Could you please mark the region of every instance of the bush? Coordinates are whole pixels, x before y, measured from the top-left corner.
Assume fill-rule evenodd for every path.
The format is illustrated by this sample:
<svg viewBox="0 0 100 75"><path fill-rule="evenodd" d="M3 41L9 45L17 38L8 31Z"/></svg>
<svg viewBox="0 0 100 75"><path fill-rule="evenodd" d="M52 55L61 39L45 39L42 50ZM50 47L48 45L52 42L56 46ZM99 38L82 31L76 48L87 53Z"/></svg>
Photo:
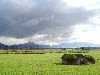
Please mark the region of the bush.
<svg viewBox="0 0 100 75"><path fill-rule="evenodd" d="M85 57L88 61L90 63L94 64L95 62L95 58L89 55L85 55Z"/></svg>
<svg viewBox="0 0 100 75"><path fill-rule="evenodd" d="M65 58L66 61L68 61L68 63L74 63L75 62L77 58L74 54L69 54L71 55L67 55Z"/></svg>
<svg viewBox="0 0 100 75"><path fill-rule="evenodd" d="M81 64L79 65L83 64L87 64L92 63L90 64L95 64L95 58L89 55L75 54L65 54L60 58L62 59L62 63L65 64L75 65L76 64L78 65Z"/></svg>

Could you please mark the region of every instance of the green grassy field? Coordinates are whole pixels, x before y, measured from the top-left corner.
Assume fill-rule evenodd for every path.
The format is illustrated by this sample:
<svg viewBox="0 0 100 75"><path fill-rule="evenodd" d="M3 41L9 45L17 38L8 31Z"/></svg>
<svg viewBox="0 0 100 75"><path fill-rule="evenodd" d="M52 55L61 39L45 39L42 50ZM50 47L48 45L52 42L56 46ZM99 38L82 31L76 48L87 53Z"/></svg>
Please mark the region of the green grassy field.
<svg viewBox="0 0 100 75"><path fill-rule="evenodd" d="M91 55L96 58L96 64L82 65L62 65L61 62L61 56L66 53L54 53L38 54L0 54L0 75L100 75L100 51L91 51L87 53L83 53L83 54L87 54Z"/></svg>

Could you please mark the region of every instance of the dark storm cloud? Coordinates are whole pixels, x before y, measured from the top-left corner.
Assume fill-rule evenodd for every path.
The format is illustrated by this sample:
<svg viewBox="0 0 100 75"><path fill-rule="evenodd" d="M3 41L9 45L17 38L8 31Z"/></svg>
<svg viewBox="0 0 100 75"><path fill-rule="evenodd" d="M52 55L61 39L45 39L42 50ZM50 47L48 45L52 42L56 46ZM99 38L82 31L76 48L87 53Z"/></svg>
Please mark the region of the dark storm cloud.
<svg viewBox="0 0 100 75"><path fill-rule="evenodd" d="M72 25L73 26L79 24L84 24L89 22L88 20L94 15L94 11L89 11L84 9L86 8L80 8L69 6L64 2L61 0L42 0L44 1L38 0L3 0L1 1L0 2L0 36L7 37L23 38L33 36L35 34L45 34L49 35L53 37L58 37L58 36L62 37L66 36L66 37L70 36L73 31Z"/></svg>

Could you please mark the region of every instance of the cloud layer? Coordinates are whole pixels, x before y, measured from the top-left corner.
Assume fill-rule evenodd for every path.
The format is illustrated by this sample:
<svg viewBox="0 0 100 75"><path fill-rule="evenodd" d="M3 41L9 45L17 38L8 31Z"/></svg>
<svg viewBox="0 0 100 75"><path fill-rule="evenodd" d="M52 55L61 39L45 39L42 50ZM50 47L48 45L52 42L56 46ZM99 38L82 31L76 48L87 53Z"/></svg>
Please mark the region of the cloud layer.
<svg viewBox="0 0 100 75"><path fill-rule="evenodd" d="M48 35L47 39L48 38L59 37L69 37L73 31L73 26L79 24L84 24L89 22L89 18L91 18L94 14L95 11L91 10L86 10L85 8L81 7L75 7L67 5L64 1L60 0L42 0L44 1L38 0L7 0L4 0L0 1L0 37L8 37L21 38L25 38L33 36L37 34L43 35L42 34Z"/></svg>

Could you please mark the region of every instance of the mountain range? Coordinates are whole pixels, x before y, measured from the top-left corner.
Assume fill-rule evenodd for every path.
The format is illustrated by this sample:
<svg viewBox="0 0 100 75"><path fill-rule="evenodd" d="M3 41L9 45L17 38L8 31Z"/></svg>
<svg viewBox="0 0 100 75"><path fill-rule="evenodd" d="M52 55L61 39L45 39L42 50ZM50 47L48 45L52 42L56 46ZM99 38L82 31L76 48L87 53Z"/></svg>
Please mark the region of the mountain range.
<svg viewBox="0 0 100 75"><path fill-rule="evenodd" d="M30 41L27 43L15 45L10 45L10 46L2 44L1 42L0 45L0 49L29 49L42 48L71 48L84 47L90 47L88 46L93 47L100 47L100 45L98 44L89 43L83 42L78 42L68 43L64 43L57 45L49 46L51 45L42 45L36 44L33 42Z"/></svg>

